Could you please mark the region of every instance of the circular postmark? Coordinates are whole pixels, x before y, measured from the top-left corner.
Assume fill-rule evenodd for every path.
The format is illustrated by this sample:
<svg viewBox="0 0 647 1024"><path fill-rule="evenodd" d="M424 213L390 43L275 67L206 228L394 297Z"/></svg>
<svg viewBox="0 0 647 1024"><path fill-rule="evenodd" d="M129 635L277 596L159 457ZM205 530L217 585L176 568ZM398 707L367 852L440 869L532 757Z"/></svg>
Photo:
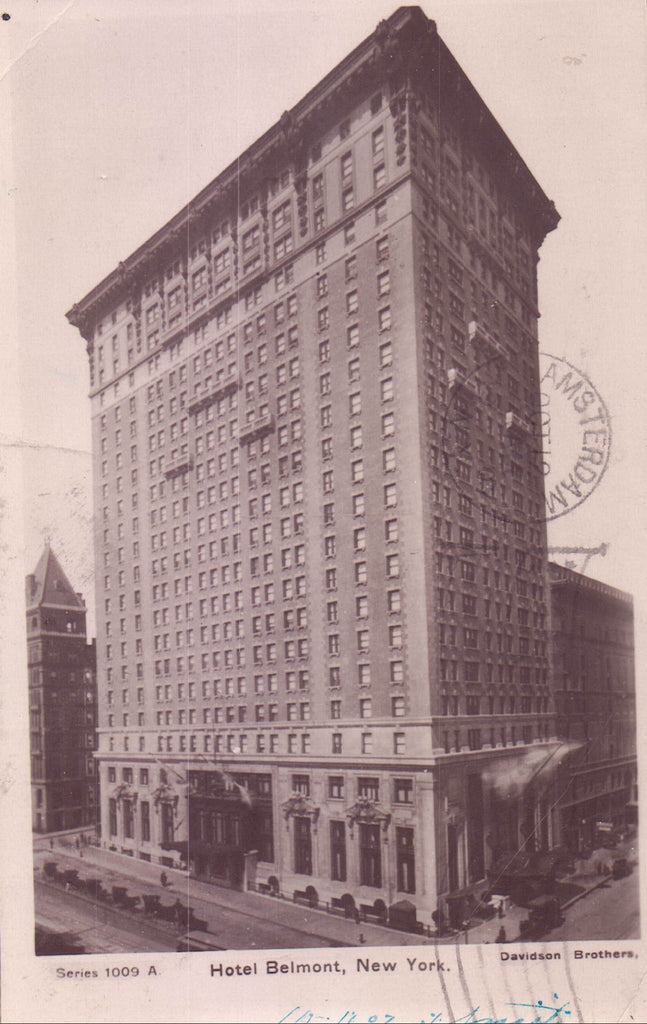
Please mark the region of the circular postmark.
<svg viewBox="0 0 647 1024"><path fill-rule="evenodd" d="M449 395L442 423L442 449L444 466L464 501L477 501L487 507L493 517L508 521L518 519L522 511L525 522L536 523L557 519L581 505L597 487L608 465L611 440L611 422L605 403L589 379L566 360L549 354L539 353L540 394L537 413L522 412L514 398L507 402L500 395L507 372L505 357L494 352L469 373L455 367L448 371Z"/></svg>
<svg viewBox="0 0 647 1024"><path fill-rule="evenodd" d="M605 404L597 389L584 374L563 358L540 353L541 436L542 440L546 519L553 520L571 512L585 501L598 486L608 466L611 442L611 421Z"/></svg>

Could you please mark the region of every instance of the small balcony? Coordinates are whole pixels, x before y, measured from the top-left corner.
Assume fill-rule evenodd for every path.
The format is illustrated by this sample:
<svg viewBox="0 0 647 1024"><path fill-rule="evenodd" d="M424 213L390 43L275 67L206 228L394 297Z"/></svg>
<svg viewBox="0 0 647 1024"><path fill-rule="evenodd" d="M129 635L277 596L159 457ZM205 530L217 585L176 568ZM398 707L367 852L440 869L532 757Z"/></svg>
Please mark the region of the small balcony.
<svg viewBox="0 0 647 1024"><path fill-rule="evenodd" d="M194 464L192 456L188 455L183 455L169 463L164 472L167 479L177 476L192 469Z"/></svg>
<svg viewBox="0 0 647 1024"><path fill-rule="evenodd" d="M530 425L514 412L508 411L506 414L506 430L511 434L522 437L525 436L532 436L533 431Z"/></svg>
<svg viewBox="0 0 647 1024"><path fill-rule="evenodd" d="M274 417L270 414L256 418L250 422L244 423L239 430L239 445L246 444L263 436L273 431L275 427Z"/></svg>
<svg viewBox="0 0 647 1024"><path fill-rule="evenodd" d="M478 398L479 393L478 384L474 378L468 377L459 369L453 367L448 369L447 374L448 384L450 391L458 391Z"/></svg>
<svg viewBox="0 0 647 1024"><path fill-rule="evenodd" d="M507 358L507 353L505 347L492 335L476 321L471 321L468 326L468 334L470 342L476 347L493 355L499 356L502 358Z"/></svg>
<svg viewBox="0 0 647 1024"><path fill-rule="evenodd" d="M208 389L210 390L198 394L189 405L189 413L194 414L202 409L206 408L220 399L225 397L238 390L240 386L240 377L237 373L229 376L224 379L217 382Z"/></svg>

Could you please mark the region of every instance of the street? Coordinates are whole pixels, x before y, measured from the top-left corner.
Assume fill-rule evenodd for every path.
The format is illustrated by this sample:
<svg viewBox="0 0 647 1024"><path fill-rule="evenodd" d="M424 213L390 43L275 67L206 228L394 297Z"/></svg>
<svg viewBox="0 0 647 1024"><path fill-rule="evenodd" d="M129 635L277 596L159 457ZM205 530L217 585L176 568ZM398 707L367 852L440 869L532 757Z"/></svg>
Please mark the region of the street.
<svg viewBox="0 0 647 1024"><path fill-rule="evenodd" d="M574 904L565 911L565 921L561 926L549 932L541 941L608 940L635 939L640 937L639 901L639 870L637 866L631 875L623 879L611 881L605 886L592 892Z"/></svg>
<svg viewBox="0 0 647 1024"><path fill-rule="evenodd" d="M170 872L172 884L163 903L180 897L194 908L196 915L206 920L217 945L227 949L314 948L365 944L369 946L455 944L456 935L437 939L396 931L365 922L358 926L353 922L282 900L274 900L252 893L226 889ZM175 950L177 939L154 920L139 914L117 913L104 903L93 903L42 879L35 877L36 921L58 932L70 931L89 952ZM639 872L637 866L631 875L589 893L564 911L565 923L545 935L541 941L628 939L639 937ZM61 869L75 867L84 875L100 876L106 888L122 884L135 894L160 892L157 868L143 862L128 860L95 848L87 848L84 860L66 848L42 849L36 851L37 872L41 872L44 861L55 857ZM471 928L469 944L494 942L502 921L494 919ZM509 940L518 934L520 920L528 914L523 908L511 908L504 921Z"/></svg>
<svg viewBox="0 0 647 1024"><path fill-rule="evenodd" d="M192 906L197 916L206 920L217 945L229 949L316 948L361 945L410 945L431 944L436 940L404 932L396 932L365 921L359 926L353 921L286 901L209 884L167 869L172 884L163 898L164 903L171 903L178 897ZM37 844L35 851L35 869L40 872L45 861L54 859L61 868L77 868L81 875L99 875L108 891L113 884L126 886L132 894L153 893L160 894L159 869L147 863L122 857L92 847L86 848L83 860L69 847L58 845L54 851ZM141 946L144 952L152 947Z"/></svg>
<svg viewBox="0 0 647 1024"><path fill-rule="evenodd" d="M177 943L174 937L150 927L140 928L136 920L130 921L111 915L109 920L107 914L93 904L71 894L66 893L64 889L51 887L35 880L35 923L56 934L66 932L75 937L85 952L109 953L154 951L161 952L175 951Z"/></svg>
<svg viewBox="0 0 647 1024"><path fill-rule="evenodd" d="M180 932L175 937L155 928L154 923L126 913L114 915L105 924L106 907L75 895L66 893L64 889L36 881L35 886L36 923L59 932L66 931L76 936L87 952L150 951L175 951ZM240 949L318 947L330 945L323 937L242 911L211 905L209 928L214 933L214 941L226 948ZM202 911L208 909L201 902L194 900Z"/></svg>

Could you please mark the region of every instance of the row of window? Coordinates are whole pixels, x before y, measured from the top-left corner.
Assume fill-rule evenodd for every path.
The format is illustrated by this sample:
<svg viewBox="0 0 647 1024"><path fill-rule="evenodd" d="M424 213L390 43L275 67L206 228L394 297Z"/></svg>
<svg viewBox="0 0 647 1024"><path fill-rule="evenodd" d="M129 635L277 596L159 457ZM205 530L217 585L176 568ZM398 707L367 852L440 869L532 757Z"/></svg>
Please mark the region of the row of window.
<svg viewBox="0 0 647 1024"><path fill-rule="evenodd" d="M245 733L225 735L207 733L203 735L203 752L216 754L220 753L243 754L251 752L249 744L249 736ZM181 752L197 752L197 734L164 735L157 734L157 751L166 753ZM306 732L300 734L288 732L284 746L284 752L288 754L311 754L311 734ZM260 733L256 735L255 753L278 753L279 735ZM395 731L392 735L392 753L398 755L406 753L406 733ZM365 754L373 754L373 733L365 732L360 734L360 753ZM331 754L343 754L343 733L333 733L331 737ZM130 748L128 734L122 737L123 750L127 752ZM138 736L139 750L143 752L145 748L145 736ZM108 736L110 750L115 750L115 736Z"/></svg>
<svg viewBox="0 0 647 1024"><path fill-rule="evenodd" d="M534 726L530 724L522 725L519 732L516 725L501 727L498 731L493 727L487 732L479 728L471 728L467 730L466 736L458 729L452 734L448 731L442 732L444 753L459 752L464 749L465 741L469 750L481 750L486 744L492 748L500 747L514 746L518 743L529 744L535 740L544 741L548 740L551 735L551 729L547 723L539 723Z"/></svg>
<svg viewBox="0 0 647 1024"><path fill-rule="evenodd" d="M381 889L383 882L382 872L381 829L379 824L360 823L358 827L358 881L360 885ZM412 828L395 826L395 837L396 887L399 892L411 894L416 892L415 872L414 832ZM312 875L313 869L312 832L311 819L296 815L293 819L294 869L295 874ZM333 881L347 882L346 822L341 821L329 821L330 864L330 876Z"/></svg>
<svg viewBox="0 0 647 1024"><path fill-rule="evenodd" d="M549 697L545 695L538 695L533 698L528 695L522 695L517 703L516 695L512 694L506 698L503 694L497 698L493 695L482 697L478 695L468 695L464 698L464 711L466 715L497 714L514 713L529 714L533 712L533 701L535 714L548 713L549 709ZM463 699L456 695L442 694L442 715L447 716L457 716L461 713L460 708L463 703Z"/></svg>

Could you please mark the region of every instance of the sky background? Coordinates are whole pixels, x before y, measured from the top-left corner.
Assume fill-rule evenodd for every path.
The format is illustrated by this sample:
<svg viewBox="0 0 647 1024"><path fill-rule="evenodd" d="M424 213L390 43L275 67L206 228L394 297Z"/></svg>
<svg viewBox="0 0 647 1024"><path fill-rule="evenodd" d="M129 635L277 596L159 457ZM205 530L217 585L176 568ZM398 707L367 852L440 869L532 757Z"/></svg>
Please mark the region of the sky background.
<svg viewBox="0 0 647 1024"><path fill-rule="evenodd" d="M3 58L2 96L9 109L12 148L3 173L4 239L16 238L15 326L5 367L3 443L21 454L16 494L22 489L20 530L12 538L13 555L31 572L48 537L74 584L93 606L88 368L83 339L65 320L65 312L215 176L396 8L388 1L205 0L103 0L23 0L0 29ZM644 324L645 150L645 38L643 4L632 0L490 3L424 3L422 7L563 217L542 248L539 279L540 349L565 358L591 378L609 408L614 434L610 467L593 496L550 528L551 545L609 545L608 553L589 562L588 573L637 594L638 631L644 633L644 573L640 556L645 500Z"/></svg>

